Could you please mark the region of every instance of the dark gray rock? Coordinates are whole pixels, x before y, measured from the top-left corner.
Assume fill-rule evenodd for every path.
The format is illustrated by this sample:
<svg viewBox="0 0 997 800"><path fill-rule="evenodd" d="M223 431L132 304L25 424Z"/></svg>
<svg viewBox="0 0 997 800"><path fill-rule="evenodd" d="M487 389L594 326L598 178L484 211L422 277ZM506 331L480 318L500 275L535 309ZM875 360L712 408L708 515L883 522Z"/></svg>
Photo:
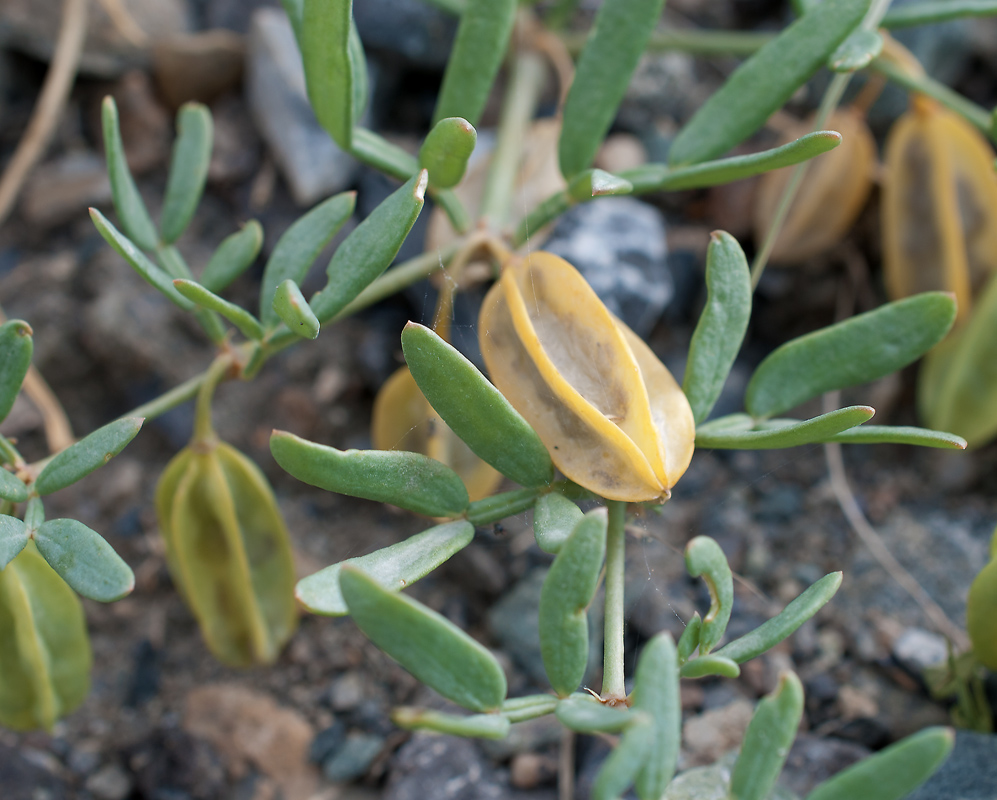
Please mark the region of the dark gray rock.
<svg viewBox="0 0 997 800"><path fill-rule="evenodd" d="M367 771L374 760L384 747L385 741L382 737L356 732L347 736L337 748L322 761L322 771L330 781L342 783L353 781L363 776Z"/></svg>
<svg viewBox="0 0 997 800"><path fill-rule="evenodd" d="M893 642L892 653L893 657L903 666L912 673L916 675L922 675L928 668L942 666L948 659L948 647L946 639L939 634L919 628L908 628Z"/></svg>
<svg viewBox="0 0 997 800"><path fill-rule="evenodd" d="M500 800L510 793L506 776L488 764L471 741L450 737L417 734L397 752L382 800Z"/></svg>
<svg viewBox="0 0 997 800"><path fill-rule="evenodd" d="M856 743L833 738L826 738L803 733L797 736L787 759L779 780L781 786L804 797L818 784L870 754L870 750Z"/></svg>
<svg viewBox="0 0 997 800"><path fill-rule="evenodd" d="M353 14L361 39L367 48L386 50L424 67L442 68L448 58L457 26L456 18L421 0L365 0L354 5Z"/></svg>
<svg viewBox="0 0 997 800"><path fill-rule="evenodd" d="M666 263L667 251L665 222L660 212L652 206L630 197L606 197L576 206L560 218L544 248L566 259L578 269L609 309L640 336L646 339L674 294L672 279Z"/></svg>
<svg viewBox="0 0 997 800"><path fill-rule="evenodd" d="M977 733L961 730L956 732L956 742L950 757L929 780L913 793L906 800L992 800L997 794L997 735Z"/></svg>
<svg viewBox="0 0 997 800"><path fill-rule="evenodd" d="M0 743L0 785L4 800L37 800L42 796L48 800L62 800L67 797L67 788L61 779L44 768L28 760L16 750Z"/></svg>

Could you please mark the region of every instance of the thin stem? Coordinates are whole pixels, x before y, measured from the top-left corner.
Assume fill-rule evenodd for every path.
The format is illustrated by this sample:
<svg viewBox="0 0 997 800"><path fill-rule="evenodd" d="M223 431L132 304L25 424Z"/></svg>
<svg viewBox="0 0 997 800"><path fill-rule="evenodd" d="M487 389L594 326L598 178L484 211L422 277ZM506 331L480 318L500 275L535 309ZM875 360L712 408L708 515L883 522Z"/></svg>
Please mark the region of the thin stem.
<svg viewBox="0 0 997 800"><path fill-rule="evenodd" d="M26 463L21 455L16 448L7 438L0 434L0 463L7 463L17 468L23 467Z"/></svg>
<svg viewBox="0 0 997 800"><path fill-rule="evenodd" d="M621 501L607 501L608 517L607 547L605 581L604 652L603 686L601 696L604 701L622 702L626 697L624 674L624 595L625 573L625 523L626 503Z"/></svg>
<svg viewBox="0 0 997 800"><path fill-rule="evenodd" d="M210 443L216 438L212 422L212 401L215 390L232 365L232 356L226 353L216 357L206 372L197 394L193 440L200 443Z"/></svg>
<svg viewBox="0 0 997 800"><path fill-rule="evenodd" d="M574 788L575 766L574 750L575 746L575 732L565 726L562 730L558 763L558 800L571 800L575 797Z"/></svg>
<svg viewBox="0 0 997 800"><path fill-rule="evenodd" d="M205 371L177 386L155 399L134 409L123 416L133 416L142 417L148 420L156 418L181 405L196 396L209 372Z"/></svg>

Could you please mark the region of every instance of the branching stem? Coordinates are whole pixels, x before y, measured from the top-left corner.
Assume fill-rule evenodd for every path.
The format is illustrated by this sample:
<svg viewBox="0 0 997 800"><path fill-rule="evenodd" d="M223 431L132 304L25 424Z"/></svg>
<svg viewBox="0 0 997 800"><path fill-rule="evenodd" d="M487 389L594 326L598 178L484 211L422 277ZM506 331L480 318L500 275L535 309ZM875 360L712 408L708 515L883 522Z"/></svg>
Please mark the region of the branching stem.
<svg viewBox="0 0 997 800"><path fill-rule="evenodd" d="M622 501L607 501L608 513L608 524L605 581L604 649L603 685L601 695L603 701L622 702L626 697L624 674L624 595L625 573L625 523L626 503Z"/></svg>

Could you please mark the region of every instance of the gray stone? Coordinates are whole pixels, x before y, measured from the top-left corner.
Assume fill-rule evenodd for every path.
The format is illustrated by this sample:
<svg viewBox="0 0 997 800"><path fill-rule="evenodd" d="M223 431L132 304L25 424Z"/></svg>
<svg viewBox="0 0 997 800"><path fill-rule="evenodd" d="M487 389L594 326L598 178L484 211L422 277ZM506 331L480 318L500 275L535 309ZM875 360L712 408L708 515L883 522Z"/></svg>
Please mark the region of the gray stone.
<svg viewBox="0 0 997 800"><path fill-rule="evenodd" d="M794 743L784 766L779 782L781 786L804 797L818 784L866 757L870 753L869 749L856 743L828 737L819 737L804 733L799 733Z"/></svg>
<svg viewBox="0 0 997 800"><path fill-rule="evenodd" d="M47 228L84 217L89 206L105 206L111 202L111 189L105 162L92 151L78 151L68 153L42 165L32 172L25 189L21 209L27 221L42 228Z"/></svg>
<svg viewBox="0 0 997 800"><path fill-rule="evenodd" d="M282 11L265 8L254 12L249 35L246 72L247 101L256 126L272 153L297 204L307 206L348 187L356 174L357 162L337 146L318 122L307 100L303 68L290 22Z"/></svg>
<svg viewBox="0 0 997 800"><path fill-rule="evenodd" d="M647 337L673 296L673 284L666 262L667 250L663 215L652 206L630 197L606 197L576 206L560 218L544 248L566 259L578 269L609 309L643 338Z"/></svg>
<svg viewBox="0 0 997 800"><path fill-rule="evenodd" d="M365 47L390 51L422 66L442 68L448 58L457 26L456 18L421 0L365 0L354 5L353 13L357 28Z"/></svg>
<svg viewBox="0 0 997 800"><path fill-rule="evenodd" d="M63 781L50 771L28 759L15 749L0 743L0 784L4 800L37 800L40 796L52 800L63 800L68 796L66 787Z"/></svg>
<svg viewBox="0 0 997 800"><path fill-rule="evenodd" d="M948 647L946 639L941 635L919 628L908 628L897 638L893 645L892 654L898 662L913 673L920 675L926 670L946 663L948 656Z"/></svg>
<svg viewBox="0 0 997 800"><path fill-rule="evenodd" d="M110 764L103 767L87 779L86 787L97 800L123 800L131 793L133 786L132 778L118 764Z"/></svg>
<svg viewBox="0 0 997 800"><path fill-rule="evenodd" d="M355 780L363 776L384 746L385 740L381 737L363 733L351 733L333 753L325 758L322 763L322 771L330 781L343 783Z"/></svg>
<svg viewBox="0 0 997 800"><path fill-rule="evenodd" d="M500 800L509 794L507 779L488 764L471 741L449 737L416 734L397 752L382 800Z"/></svg>
<svg viewBox="0 0 997 800"><path fill-rule="evenodd" d="M976 733L959 729L956 733L955 746L949 758L929 780L913 793L907 796L907 800L992 800L997 794L997 735Z"/></svg>

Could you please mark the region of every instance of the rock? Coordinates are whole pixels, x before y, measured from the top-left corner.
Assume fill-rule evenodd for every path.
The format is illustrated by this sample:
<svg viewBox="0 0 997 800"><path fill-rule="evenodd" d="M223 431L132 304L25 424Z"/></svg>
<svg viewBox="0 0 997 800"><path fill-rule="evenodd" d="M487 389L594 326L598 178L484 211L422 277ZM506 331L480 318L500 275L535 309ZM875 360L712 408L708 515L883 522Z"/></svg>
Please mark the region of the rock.
<svg viewBox="0 0 997 800"><path fill-rule="evenodd" d="M104 160L91 151L68 153L42 165L32 172L25 187L21 208L26 221L43 229L84 218L89 206L105 206L111 203L111 188Z"/></svg>
<svg viewBox="0 0 997 800"><path fill-rule="evenodd" d="M189 25L186 3L182 0L119 0L133 27L126 34L111 20L103 3L91 3L88 9L86 38L79 68L83 74L105 78L117 77L130 67L145 64L148 60L147 43L186 31ZM52 57L62 17L63 0L5 0L0 6L0 42L5 46L46 61Z"/></svg>
<svg viewBox="0 0 997 800"><path fill-rule="evenodd" d="M508 796L508 784L504 776L487 763L470 740L417 733L398 752L392 764L383 800L502 800Z"/></svg>
<svg viewBox="0 0 997 800"><path fill-rule="evenodd" d="M283 12L265 8L254 12L248 42L246 92L249 107L257 128L268 145L297 203L304 207L346 188L356 175L357 162L337 146L318 122L307 100L303 67L289 20Z"/></svg>
<svg viewBox="0 0 997 800"><path fill-rule="evenodd" d="M345 783L358 779L365 774L374 760L385 746L385 740L381 737L357 732L351 734L332 752L322 762L322 771L327 779L334 782Z"/></svg>
<svg viewBox="0 0 997 800"><path fill-rule="evenodd" d="M132 790L133 786L131 777L117 764L110 764L103 767L88 778L85 785L88 791L98 800L125 800Z"/></svg>
<svg viewBox="0 0 997 800"><path fill-rule="evenodd" d="M357 707L364 700L365 683L362 675L358 672L350 672L337 678L333 681L329 691L330 704L335 712L348 711Z"/></svg>
<svg viewBox="0 0 997 800"><path fill-rule="evenodd" d="M869 749L855 743L828 737L819 737L804 733L799 733L793 745L779 780L780 785L797 794L805 796L818 784L869 755Z"/></svg>
<svg viewBox="0 0 997 800"><path fill-rule="evenodd" d="M578 269L609 309L643 338L647 337L671 299L674 289L666 261L667 252L664 221L660 212L652 206L630 197L606 197L576 206L561 216L544 248L566 259Z"/></svg>
<svg viewBox="0 0 997 800"><path fill-rule="evenodd" d="M38 800L43 797L52 800L64 800L67 796L67 788L62 780L50 771L25 758L19 751L0 742L0 785L3 789L3 800Z"/></svg>
<svg viewBox="0 0 997 800"><path fill-rule="evenodd" d="M242 34L247 33L251 23L251 18L254 11L259 8L271 8L278 9L282 6L280 0L198 0L198 5L206 6L198 21L203 28L224 28Z"/></svg>
<svg viewBox="0 0 997 800"><path fill-rule="evenodd" d="M442 68L448 58L457 26L457 18L420 0L366 0L354 6L354 17L360 37L366 48L387 50L421 66Z"/></svg>
<svg viewBox="0 0 997 800"><path fill-rule="evenodd" d="M347 731L345 724L337 720L333 724L319 732L312 741L309 750L309 760L316 764L320 764L335 752L342 744L346 737Z"/></svg>
<svg viewBox="0 0 997 800"><path fill-rule="evenodd" d="M213 184L235 184L254 176L259 169L262 157L262 142L257 134L245 105L238 95L228 94L214 102L211 108L214 124L214 141L208 173L208 181Z"/></svg>
<svg viewBox="0 0 997 800"><path fill-rule="evenodd" d="M555 782L558 774L558 763L556 757L534 753L521 753L513 758L510 767L510 779L512 786L518 789L532 789L538 786Z"/></svg>
<svg viewBox="0 0 997 800"><path fill-rule="evenodd" d="M729 783L734 762L734 757L729 757L711 766L693 768L678 775L668 787L662 800L727 800ZM767 800L797 800L796 795L777 784Z"/></svg>
<svg viewBox="0 0 997 800"><path fill-rule="evenodd" d="M950 756L925 784L908 796L906 800L992 800L997 786L997 735L958 730L955 735L955 746Z"/></svg>
<svg viewBox="0 0 997 800"><path fill-rule="evenodd" d="M157 41L153 48L153 68L157 84L165 100L175 109L189 101L208 103L225 92L236 87L242 76L245 53L245 45L243 37L231 31L220 29L173 36Z"/></svg>
<svg viewBox="0 0 997 800"><path fill-rule="evenodd" d="M119 113L119 125L127 161L133 175L140 175L165 163L171 151L174 134L173 119L156 97L151 79L143 71L133 70L124 75L114 86L110 93L114 97ZM98 126L95 137L102 141Z"/></svg>
<svg viewBox="0 0 997 800"><path fill-rule="evenodd" d="M127 764L134 776L141 797L167 800L172 796L197 800L213 800L224 795L227 784L224 768L217 752L209 743L195 738L176 727L162 727L153 730L151 734L126 751Z"/></svg>
<svg viewBox="0 0 997 800"><path fill-rule="evenodd" d="M920 676L928 669L946 664L948 657L948 647L946 639L941 635L919 628L908 628L894 641L892 649L892 655L901 665L914 674Z"/></svg>
<svg viewBox="0 0 997 800"><path fill-rule="evenodd" d="M723 707L706 711L685 721L683 725L682 746L686 764L692 766L711 764L717 761L728 751L739 746L754 711L754 706L746 700L738 699Z"/></svg>
<svg viewBox="0 0 997 800"><path fill-rule="evenodd" d="M553 714L514 724L506 738L498 740L482 740L477 744L483 752L494 761L500 762L509 760L520 754L535 752L554 745L561 741L564 728Z"/></svg>

